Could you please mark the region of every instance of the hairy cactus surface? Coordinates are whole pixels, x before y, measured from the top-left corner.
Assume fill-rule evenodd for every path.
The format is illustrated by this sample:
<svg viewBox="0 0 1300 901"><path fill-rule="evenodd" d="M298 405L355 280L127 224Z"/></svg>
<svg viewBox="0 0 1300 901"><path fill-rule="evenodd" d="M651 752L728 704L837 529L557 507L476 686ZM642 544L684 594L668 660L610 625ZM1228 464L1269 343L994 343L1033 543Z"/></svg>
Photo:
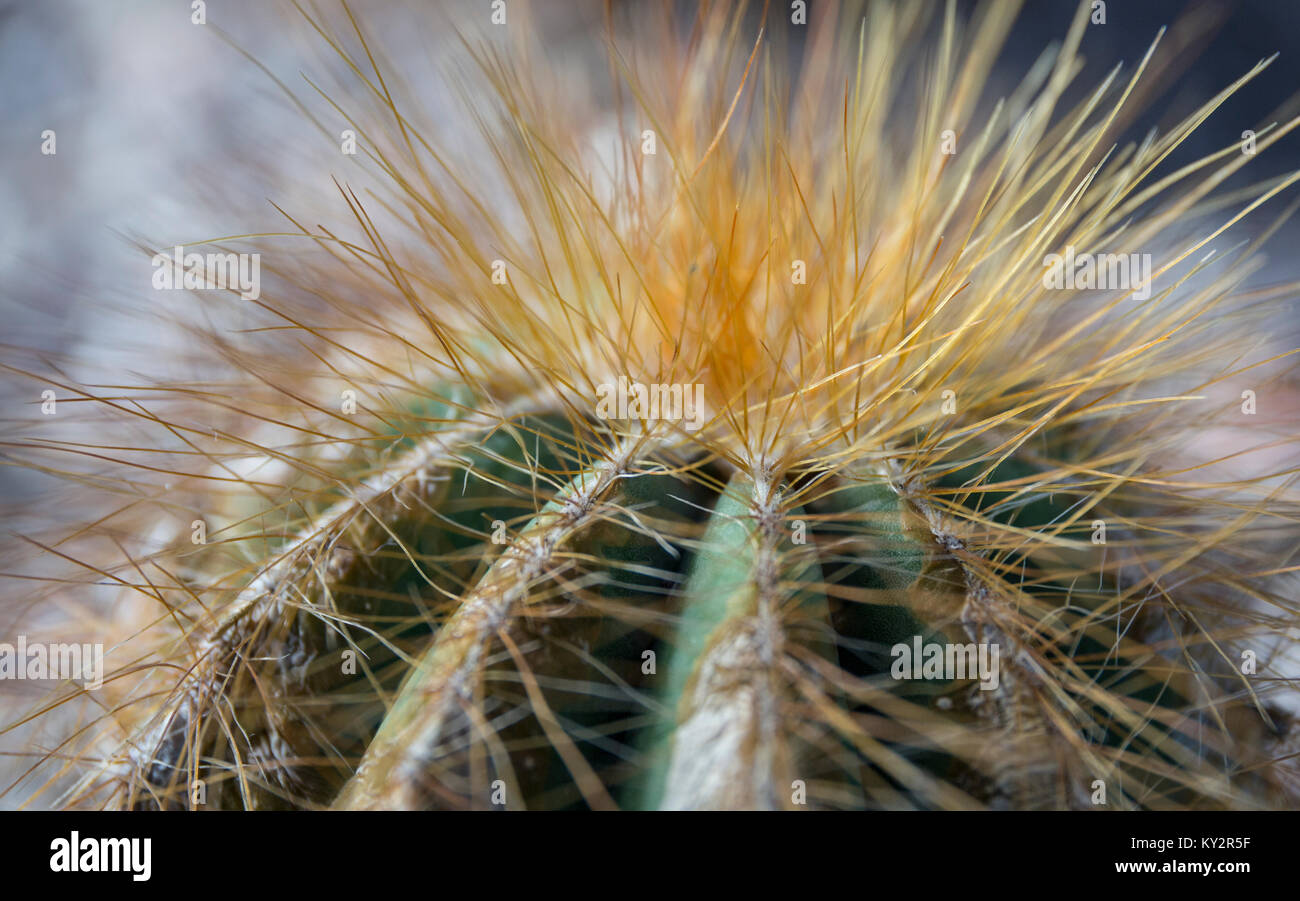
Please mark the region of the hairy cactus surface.
<svg viewBox="0 0 1300 901"><path fill-rule="evenodd" d="M1145 57L1088 87L1076 84L1091 4L1002 98L989 94L989 75L1017 11L994 3L968 18L954 7L910 3L770 8L619 6L561 13L598 53L562 55L554 26L513 1L410 14L436 44L442 81L414 80L392 65L359 9L331 5L294 14L321 54L285 127L338 153L330 198L271 227L249 212L248 234L174 248L141 241L141 265L185 336L185 375L151 375L150 362L93 383L33 362L9 367L56 397L59 412L17 425L5 454L77 487L81 520L31 532L28 543L51 572L23 590L31 636L103 644L103 687L67 683L10 723L65 722L59 743L32 750L24 777L36 804L140 809L1257 808L1300 802L1297 674L1295 366L1276 326L1298 283L1245 288L1265 243L1292 211L1299 171L1226 191L1220 185L1300 124L1283 118L1201 159L1182 154L1189 135L1269 65L1263 60L1173 129L1123 141L1161 64L1160 34ZM257 260L218 292L185 278L191 252Z"/></svg>

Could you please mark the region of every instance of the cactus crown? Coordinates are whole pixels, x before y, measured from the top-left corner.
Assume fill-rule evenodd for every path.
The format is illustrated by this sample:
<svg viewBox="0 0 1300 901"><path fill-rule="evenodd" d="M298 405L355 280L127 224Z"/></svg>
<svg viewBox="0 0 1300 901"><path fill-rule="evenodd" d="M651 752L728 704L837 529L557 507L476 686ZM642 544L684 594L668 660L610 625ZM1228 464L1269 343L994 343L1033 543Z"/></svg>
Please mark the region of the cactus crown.
<svg viewBox="0 0 1300 901"><path fill-rule="evenodd" d="M1270 579L1289 502L1280 482L1240 477L1186 451L1225 412L1206 396L1261 383L1260 311L1239 296L1256 244L1210 259L1210 243L1300 176L1276 179L1219 203L1213 189L1250 159L1233 146L1157 179L1157 168L1263 62L1169 133L1117 146L1154 53L1064 110L1088 9L1008 99L991 102L982 89L1012 15L997 5L968 27L948 5L930 34L922 6L880 4L811 21L801 64L790 63L788 24L758 29L744 11L708 7L689 26L642 15L632 30L611 22L604 77L563 72L514 4L507 32L465 37L448 70L474 132L449 140L385 66L352 13L308 17L349 76L328 98L362 148L340 190L352 227L310 227L294 216L292 234L256 239L268 284L246 310L263 330L204 336L236 380L237 409L212 433L185 412L226 399L188 385L175 412L148 422L169 431L169 492L141 493L182 528L145 557L99 564L134 600L115 615L110 710L86 736L88 769L63 802L151 807L222 807L1091 807L1102 784L1108 806L1265 805L1284 782L1271 689L1238 672L1237 653L1277 636L1285 607ZM1050 285L1045 257L1151 252L1148 282L1101 290ZM1295 119L1259 134L1262 150L1296 126ZM141 420L138 408L100 397L108 411ZM206 542L189 541L189 522L204 522ZM1220 219L1187 237L1203 213Z"/></svg>

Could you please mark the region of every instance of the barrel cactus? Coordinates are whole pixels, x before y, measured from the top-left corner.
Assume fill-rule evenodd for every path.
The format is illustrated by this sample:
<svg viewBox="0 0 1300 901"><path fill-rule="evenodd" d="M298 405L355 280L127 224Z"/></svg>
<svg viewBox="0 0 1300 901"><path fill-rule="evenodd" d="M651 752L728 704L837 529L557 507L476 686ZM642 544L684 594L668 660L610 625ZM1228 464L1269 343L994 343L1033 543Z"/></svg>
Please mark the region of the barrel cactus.
<svg viewBox="0 0 1300 901"><path fill-rule="evenodd" d="M581 25L598 55L565 61L521 3L433 12L466 32L444 43L447 79L436 88L403 80L353 10L302 13L343 76L301 100L329 144L346 128L358 152L339 155L335 225L317 225L286 207L283 233L220 241L219 249L261 254L259 296L202 295L240 320L193 326L193 354L220 376L138 387L153 397L60 383L113 426L152 436L92 459L117 487L64 461L63 472L130 497L75 533L137 537L65 556L116 588L91 621L111 663L102 690L65 690L39 712L89 706L73 738L43 761L64 772L56 803L141 809L1072 808L1262 807L1297 801L1294 438L1277 427L1296 371L1270 341L1269 316L1294 294L1243 290L1270 228L1230 237L1270 212L1300 173L1227 194L1219 184L1297 126L1292 119L1174 170L1159 168L1264 62L1168 132L1121 144L1159 48L1066 106L1091 8L1002 101L985 88L1014 15L1004 4L967 23L950 7L876 3L861 9L705 9L685 21L635 7ZM120 444L95 437L48 453Z"/></svg>

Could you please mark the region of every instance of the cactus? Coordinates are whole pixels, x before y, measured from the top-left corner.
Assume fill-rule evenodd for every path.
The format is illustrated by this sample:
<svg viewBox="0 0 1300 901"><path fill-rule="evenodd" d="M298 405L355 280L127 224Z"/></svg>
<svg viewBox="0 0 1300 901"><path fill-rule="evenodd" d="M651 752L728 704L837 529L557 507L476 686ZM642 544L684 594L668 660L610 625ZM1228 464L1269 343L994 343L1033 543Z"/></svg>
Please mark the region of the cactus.
<svg viewBox="0 0 1300 901"><path fill-rule="evenodd" d="M352 10L302 14L345 76L311 114L354 131L359 152L336 183L345 225L319 226L287 209L287 233L221 241L263 255L260 298L221 295L250 327L195 326L196 347L221 378L112 390L59 381L109 428L144 428L151 438L29 446L27 461L128 499L41 547L120 590L117 600L61 627L94 622L113 664L100 692L64 689L32 715L90 710L65 744L39 758L57 805L144 808L1152 808L1293 806L1299 798L1292 662L1295 434L1269 431L1279 406L1238 424L1238 394L1278 398L1296 370L1261 338L1269 301L1242 289L1263 239L1209 252L1300 179L1296 172L1229 195L1215 188L1254 157L1234 145L1156 178L1194 129L1268 65L1256 66L1169 133L1118 146L1157 50L1064 109L1089 8L1005 102L982 95L1013 16L1003 5L967 25L952 10L908 4L810 12L802 64L790 63L794 26L780 8L760 27L750 11L708 7L687 25L624 9L606 30L606 65L564 70L516 3L508 21L447 50L448 85L463 86L456 139L398 78ZM1295 118L1258 131L1260 153L1300 124ZM34 461L82 452L110 472ZM50 579L42 597L69 597L66 579Z"/></svg>

